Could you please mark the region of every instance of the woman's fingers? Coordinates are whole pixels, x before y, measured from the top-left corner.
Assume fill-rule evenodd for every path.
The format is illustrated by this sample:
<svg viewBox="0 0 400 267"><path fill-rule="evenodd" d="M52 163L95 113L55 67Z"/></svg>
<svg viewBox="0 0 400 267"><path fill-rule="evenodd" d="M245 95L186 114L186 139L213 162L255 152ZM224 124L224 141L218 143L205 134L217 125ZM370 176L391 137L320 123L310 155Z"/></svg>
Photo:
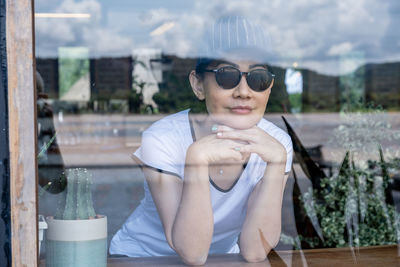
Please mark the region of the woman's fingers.
<svg viewBox="0 0 400 267"><path fill-rule="evenodd" d="M251 153L257 153L257 146L251 144L247 144L245 145L238 145L233 148L233 150L239 152L243 155L247 155Z"/></svg>
<svg viewBox="0 0 400 267"><path fill-rule="evenodd" d="M227 163L236 163L243 160L243 154L238 147L242 145L247 144L247 142L239 142L238 140L226 139L216 139L215 135L209 137L205 143L201 145L202 149L206 150L209 157L210 162Z"/></svg>
<svg viewBox="0 0 400 267"><path fill-rule="evenodd" d="M255 126L251 128L243 130L236 130L226 126L218 126L218 130L216 133L216 137L219 139L233 139L231 140L246 142L243 144L250 144L248 143L257 144L263 146L268 146L279 143L276 139L261 129L259 127Z"/></svg>
<svg viewBox="0 0 400 267"><path fill-rule="evenodd" d="M243 130L239 130L233 129L227 126L220 125L213 128L215 135L216 139L223 140L229 140L237 142L233 149L236 151L240 151L242 154L247 153L255 153L259 155L265 162L277 162L286 161L286 150L280 142L276 139L261 129L259 127L255 126L251 128Z"/></svg>
<svg viewBox="0 0 400 267"><path fill-rule="evenodd" d="M260 138L261 135L257 129L248 129L246 130L240 130L218 131L216 134L217 138L222 139L230 139L239 140L256 143L259 142Z"/></svg>
<svg viewBox="0 0 400 267"><path fill-rule="evenodd" d="M236 130L232 128L224 125L213 125L211 129L213 133L214 132L215 133L223 131L232 131Z"/></svg>
<svg viewBox="0 0 400 267"><path fill-rule="evenodd" d="M220 132L224 132L239 131L251 131L255 129L260 129L256 126L254 126L248 129L241 130L232 128L228 126L222 125L213 125L211 129L214 133Z"/></svg>

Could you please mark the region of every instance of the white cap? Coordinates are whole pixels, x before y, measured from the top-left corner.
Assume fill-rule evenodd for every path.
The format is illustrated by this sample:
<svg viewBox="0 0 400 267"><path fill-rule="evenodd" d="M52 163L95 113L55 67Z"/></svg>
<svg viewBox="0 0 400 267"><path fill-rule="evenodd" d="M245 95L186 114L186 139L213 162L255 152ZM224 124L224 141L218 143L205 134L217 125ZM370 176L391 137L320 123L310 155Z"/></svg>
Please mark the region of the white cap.
<svg viewBox="0 0 400 267"><path fill-rule="evenodd" d="M205 50L204 57L209 58L219 58L223 57L227 54L237 53L258 61L266 61L271 54L271 43L269 40L268 35L265 29L246 18L241 16L225 16L218 19L210 28L206 33L207 45Z"/></svg>

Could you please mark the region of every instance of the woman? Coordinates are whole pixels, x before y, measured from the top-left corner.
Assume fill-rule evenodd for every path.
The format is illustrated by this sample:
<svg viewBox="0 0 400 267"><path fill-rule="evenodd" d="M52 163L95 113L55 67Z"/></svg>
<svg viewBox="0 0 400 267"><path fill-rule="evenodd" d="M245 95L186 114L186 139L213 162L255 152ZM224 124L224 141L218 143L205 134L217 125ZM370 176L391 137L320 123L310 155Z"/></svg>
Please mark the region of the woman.
<svg viewBox="0 0 400 267"><path fill-rule="evenodd" d="M187 110L168 116L155 123L143 133L141 146L133 155L144 167L145 181L145 198L113 238L111 242L110 253L132 256L156 256L178 254L185 263L193 265L204 264L208 254L241 253L246 260L252 262L262 261L280 239L282 197L292 159L292 145L289 135L263 118L273 83L273 75L266 66L257 61L265 55L265 40L254 34L263 35L262 30L242 17L225 17L217 21L210 34L211 38L208 57L200 59L195 70L191 71L189 78L193 91L199 100L204 100L207 108L207 117L195 117Z"/></svg>

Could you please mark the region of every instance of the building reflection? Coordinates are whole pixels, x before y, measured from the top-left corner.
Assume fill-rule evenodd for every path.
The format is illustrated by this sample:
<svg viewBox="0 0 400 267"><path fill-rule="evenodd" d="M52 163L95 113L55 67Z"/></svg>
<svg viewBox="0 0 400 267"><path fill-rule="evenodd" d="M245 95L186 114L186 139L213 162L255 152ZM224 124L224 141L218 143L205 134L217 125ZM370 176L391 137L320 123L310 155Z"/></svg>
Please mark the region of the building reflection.
<svg viewBox="0 0 400 267"><path fill-rule="evenodd" d="M189 103L173 103L177 92L187 91L188 93L180 97L181 102L187 101L194 106L196 101L192 96L187 79L189 71L195 67L196 58L182 58L171 55L158 55L154 54L153 58L147 56L148 61L153 61L152 65L142 61L143 57L116 57L94 58L90 59L90 100L78 105L77 101L63 101L60 92L60 69L59 58L37 58L37 69L41 74L46 85L46 93L50 99L63 103L55 106L55 110L62 110L67 113L102 111L139 113L144 111L139 108L140 104L151 108L150 114L159 109L163 114L187 107ZM338 112L348 105L347 87L361 87L361 94L358 99L364 103L372 103L389 110L400 110L400 62L395 63L367 64L360 66L353 73L342 75L328 75L319 73L309 69L297 68L302 76L301 112ZM290 112L286 85L284 81L287 69L275 66L271 67L277 76L267 112ZM146 71L155 79L150 80L144 76ZM205 111L198 107L197 111ZM142 85L143 92L139 91Z"/></svg>

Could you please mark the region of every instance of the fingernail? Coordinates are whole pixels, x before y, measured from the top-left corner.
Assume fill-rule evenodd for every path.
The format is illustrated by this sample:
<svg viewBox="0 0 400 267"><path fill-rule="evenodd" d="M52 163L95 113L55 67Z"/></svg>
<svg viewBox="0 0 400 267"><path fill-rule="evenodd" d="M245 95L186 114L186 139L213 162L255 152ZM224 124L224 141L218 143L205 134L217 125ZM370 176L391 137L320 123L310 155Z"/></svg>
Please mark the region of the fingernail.
<svg viewBox="0 0 400 267"><path fill-rule="evenodd" d="M240 151L241 150L240 147L235 147L234 150L236 151Z"/></svg>
<svg viewBox="0 0 400 267"><path fill-rule="evenodd" d="M211 129L212 132L216 132L218 129L218 125L213 125Z"/></svg>
<svg viewBox="0 0 400 267"><path fill-rule="evenodd" d="M222 132L218 132L217 135L219 137L223 136L222 135Z"/></svg>

